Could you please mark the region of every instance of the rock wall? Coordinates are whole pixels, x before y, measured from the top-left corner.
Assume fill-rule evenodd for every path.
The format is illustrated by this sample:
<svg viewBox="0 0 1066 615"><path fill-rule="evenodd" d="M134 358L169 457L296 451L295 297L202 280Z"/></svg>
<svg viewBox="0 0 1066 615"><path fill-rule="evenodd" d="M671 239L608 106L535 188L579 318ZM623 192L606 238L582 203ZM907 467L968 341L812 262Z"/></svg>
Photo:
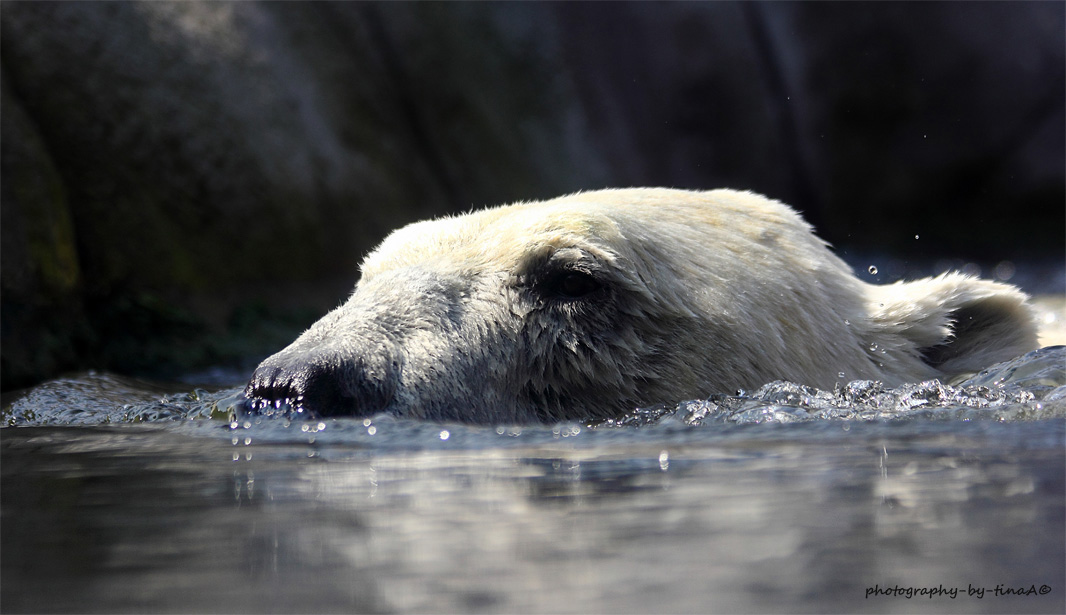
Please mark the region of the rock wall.
<svg viewBox="0 0 1066 615"><path fill-rule="evenodd" d="M0 4L2 328L2 388L7 390L74 367L96 366L132 373L171 373L266 354L345 295L356 276L358 259L390 229L415 219L491 204L606 186L747 187L795 204L837 245L969 258L1020 259L1062 254L1064 219L1064 13L1062 4L602 3L6 2Z"/></svg>

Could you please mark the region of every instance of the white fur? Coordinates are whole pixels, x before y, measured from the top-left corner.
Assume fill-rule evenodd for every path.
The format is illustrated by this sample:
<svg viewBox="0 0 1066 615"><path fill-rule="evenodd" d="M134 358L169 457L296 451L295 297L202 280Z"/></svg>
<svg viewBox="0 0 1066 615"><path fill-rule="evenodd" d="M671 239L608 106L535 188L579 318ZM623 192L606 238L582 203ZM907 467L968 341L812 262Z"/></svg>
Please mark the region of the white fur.
<svg viewBox="0 0 1066 615"><path fill-rule="evenodd" d="M892 384L977 370L1036 347L1036 329L1024 295L1012 287L956 274L880 287L861 282L792 209L756 194L726 190L701 192L646 188L578 193L543 202L516 204L410 225L394 232L362 263L362 277L350 301L330 314L287 349L264 363L275 374L296 368L302 356L336 369L361 412L388 410L402 414L480 422L548 420L613 416L637 405L694 398L785 379L821 387L855 379L876 379ZM544 294L552 273L565 270L585 271L602 283L602 291L574 301ZM360 403L360 390L374 389L375 404Z"/></svg>

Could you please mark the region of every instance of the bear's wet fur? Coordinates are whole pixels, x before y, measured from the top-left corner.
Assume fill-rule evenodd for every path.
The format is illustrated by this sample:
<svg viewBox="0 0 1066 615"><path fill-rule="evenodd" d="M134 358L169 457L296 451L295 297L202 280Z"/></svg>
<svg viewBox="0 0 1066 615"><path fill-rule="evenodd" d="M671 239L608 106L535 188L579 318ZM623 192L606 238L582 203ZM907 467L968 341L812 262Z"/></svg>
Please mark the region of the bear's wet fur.
<svg viewBox="0 0 1066 615"><path fill-rule="evenodd" d="M587 191L541 202L521 203L408 225L392 233L361 264L361 278L350 298L257 368L246 389L247 405L255 411L315 416L394 414L407 417L489 424L547 422L615 417L636 407L703 397L782 379L824 388L855 379L880 380L890 385L974 371L1036 348L1038 331L1024 294L1013 287L956 273L904 283L872 285L859 280L792 208L756 194L730 190L694 191L654 188Z"/></svg>

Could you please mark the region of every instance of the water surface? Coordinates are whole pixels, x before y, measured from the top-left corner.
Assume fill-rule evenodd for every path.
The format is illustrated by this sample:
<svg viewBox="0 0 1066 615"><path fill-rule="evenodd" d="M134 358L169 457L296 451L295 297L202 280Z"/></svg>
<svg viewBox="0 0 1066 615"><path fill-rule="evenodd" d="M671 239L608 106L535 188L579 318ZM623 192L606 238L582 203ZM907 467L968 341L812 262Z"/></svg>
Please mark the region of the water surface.
<svg viewBox="0 0 1066 615"><path fill-rule="evenodd" d="M1041 350L955 385L933 381L889 389L872 382L841 383L833 392L774 382L757 391L635 411L612 424L479 427L388 418L294 421L228 415L225 401L235 390L211 392L162 387L103 374L84 374L40 386L5 406L2 445L0 605L5 612L930 612L1063 612L1066 571L1066 348Z"/></svg>

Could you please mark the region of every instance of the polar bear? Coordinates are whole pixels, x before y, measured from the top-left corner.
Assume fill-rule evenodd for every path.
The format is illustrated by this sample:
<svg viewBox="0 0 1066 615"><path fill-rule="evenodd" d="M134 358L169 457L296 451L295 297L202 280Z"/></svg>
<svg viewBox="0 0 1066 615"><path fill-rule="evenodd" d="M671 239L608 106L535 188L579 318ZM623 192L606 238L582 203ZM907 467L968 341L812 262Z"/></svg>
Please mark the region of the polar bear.
<svg viewBox="0 0 1066 615"><path fill-rule="evenodd" d="M391 233L361 264L361 278L350 298L257 368L245 390L245 406L258 413L309 416L395 414L400 416L489 424L548 422L615 417L638 406L704 397L781 379L826 388L855 379L875 379L894 384L975 371L1036 348L1037 328L1024 294L1011 286L952 273L908 283L874 286L859 280L792 208L751 192L635 188L582 192L542 202L519 203L410 225Z"/></svg>

